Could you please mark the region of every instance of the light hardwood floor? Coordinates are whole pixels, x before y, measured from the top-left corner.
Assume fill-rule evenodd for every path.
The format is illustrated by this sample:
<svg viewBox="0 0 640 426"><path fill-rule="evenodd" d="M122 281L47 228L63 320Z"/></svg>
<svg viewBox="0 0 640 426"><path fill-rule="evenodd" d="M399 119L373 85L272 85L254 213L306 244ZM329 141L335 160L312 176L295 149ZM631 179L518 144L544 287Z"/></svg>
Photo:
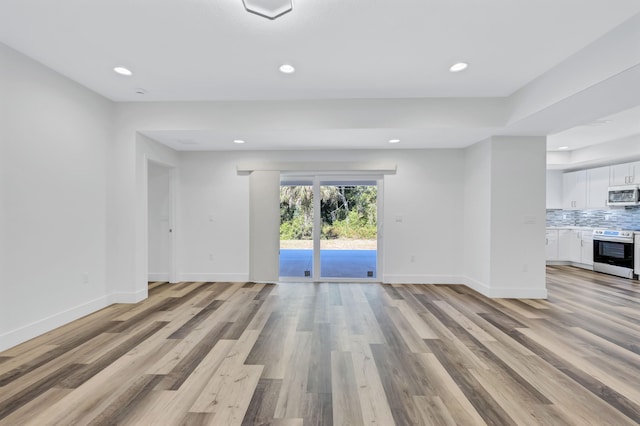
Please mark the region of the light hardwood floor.
<svg viewBox="0 0 640 426"><path fill-rule="evenodd" d="M201 424L224 425L481 425L627 425L640 423L640 283L568 267L548 267L548 300L490 300L462 286L381 285L373 284L293 284L213 283L151 284L149 299L136 305L114 305L0 354L0 425L106 425L125 424L160 425Z"/></svg>

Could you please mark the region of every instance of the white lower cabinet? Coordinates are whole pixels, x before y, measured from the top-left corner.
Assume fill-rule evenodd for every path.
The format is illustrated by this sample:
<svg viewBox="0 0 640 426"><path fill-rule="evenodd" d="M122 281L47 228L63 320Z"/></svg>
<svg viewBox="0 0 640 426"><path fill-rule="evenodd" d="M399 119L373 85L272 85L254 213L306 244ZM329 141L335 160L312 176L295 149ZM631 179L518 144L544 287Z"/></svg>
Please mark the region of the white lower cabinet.
<svg viewBox="0 0 640 426"><path fill-rule="evenodd" d="M546 232L546 239L547 261L569 262L578 266L587 266L592 267L593 263L593 239L591 230L561 229L548 229Z"/></svg>
<svg viewBox="0 0 640 426"><path fill-rule="evenodd" d="M546 230L546 260L558 260L558 230Z"/></svg>
<svg viewBox="0 0 640 426"><path fill-rule="evenodd" d="M576 231L569 229L558 229L559 239L559 243L558 260L569 261L577 261L580 255L580 246L577 237Z"/></svg>
<svg viewBox="0 0 640 426"><path fill-rule="evenodd" d="M588 231L581 231L581 258L580 263L591 266L593 266L593 234L590 230Z"/></svg>

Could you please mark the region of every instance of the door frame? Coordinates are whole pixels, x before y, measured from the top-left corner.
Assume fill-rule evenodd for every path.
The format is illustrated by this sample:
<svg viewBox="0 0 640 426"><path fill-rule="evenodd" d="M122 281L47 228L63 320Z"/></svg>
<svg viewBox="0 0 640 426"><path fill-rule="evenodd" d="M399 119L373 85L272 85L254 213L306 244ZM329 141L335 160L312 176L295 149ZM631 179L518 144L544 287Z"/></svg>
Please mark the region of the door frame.
<svg viewBox="0 0 640 426"><path fill-rule="evenodd" d="M147 282L149 275L149 236L148 232L149 220L149 212L148 208L149 194L149 163L167 170L169 179L168 192L169 201L168 218L169 234L168 245L169 249L168 258L168 281L173 284L178 283L176 243L176 220L177 168L173 165L156 160L151 159L145 156L145 170L144 175L145 183L144 187L145 191L145 216L146 226L144 227L145 237L145 263Z"/></svg>
<svg viewBox="0 0 640 426"><path fill-rule="evenodd" d="M313 260L312 273L310 277L279 277L280 281L287 282L383 282L383 232L384 214L383 210L384 186L384 176L357 172L348 174L306 173L304 175L290 174L281 175L281 183L293 183L301 185L311 185L313 189L314 214L313 221ZM367 186L374 181L377 189L376 205L377 211L377 236L376 259L376 277L369 278L365 277L359 278L322 277L320 265L320 239L321 233L320 196L320 186L327 181L337 185L356 185L360 183Z"/></svg>

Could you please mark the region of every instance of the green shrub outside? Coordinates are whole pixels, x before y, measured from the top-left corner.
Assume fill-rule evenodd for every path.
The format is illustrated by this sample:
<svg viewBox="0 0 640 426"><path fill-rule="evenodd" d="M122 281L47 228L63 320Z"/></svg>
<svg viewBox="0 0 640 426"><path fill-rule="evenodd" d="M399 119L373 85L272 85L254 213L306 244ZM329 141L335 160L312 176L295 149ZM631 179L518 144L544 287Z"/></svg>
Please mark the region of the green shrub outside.
<svg viewBox="0 0 640 426"><path fill-rule="evenodd" d="M285 240L312 240L312 225L305 225L303 216L294 216L291 220L281 223L280 228L280 239Z"/></svg>
<svg viewBox="0 0 640 426"><path fill-rule="evenodd" d="M377 188L370 186L355 186L353 187L329 187L322 193L321 216L322 226L321 239L327 240L336 239L352 239L375 240L377 236L377 213L376 208ZM282 187L281 192L280 209L281 213L280 240L312 240L312 198L310 194L311 187Z"/></svg>
<svg viewBox="0 0 640 426"><path fill-rule="evenodd" d="M377 238L377 223L372 223L363 216L359 216L356 211L351 211L346 219L333 221L333 224L324 224L322 227L322 239L356 239L371 240ZM309 225L305 227L304 220L301 216L294 216L291 220L285 221L280 225L280 239L285 240L312 240L312 227Z"/></svg>

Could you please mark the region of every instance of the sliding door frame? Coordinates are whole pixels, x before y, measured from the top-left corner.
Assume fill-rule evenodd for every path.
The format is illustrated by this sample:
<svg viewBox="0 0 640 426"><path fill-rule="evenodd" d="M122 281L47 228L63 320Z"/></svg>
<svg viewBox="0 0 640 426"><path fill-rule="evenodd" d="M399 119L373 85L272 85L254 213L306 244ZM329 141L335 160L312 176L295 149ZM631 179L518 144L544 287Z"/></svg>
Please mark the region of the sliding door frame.
<svg viewBox="0 0 640 426"><path fill-rule="evenodd" d="M383 270L383 225L384 221L383 202L384 193L383 176L356 172L347 174L305 173L304 175L288 174L281 175L281 184L313 185L313 207L314 211L313 226L313 261L311 278L297 277L280 277L280 281L329 282L382 282ZM332 185L375 185L377 189L376 203L377 213L376 277L369 278L365 277L359 278L321 277L321 258L321 230L322 222L321 213L320 186L326 183Z"/></svg>

